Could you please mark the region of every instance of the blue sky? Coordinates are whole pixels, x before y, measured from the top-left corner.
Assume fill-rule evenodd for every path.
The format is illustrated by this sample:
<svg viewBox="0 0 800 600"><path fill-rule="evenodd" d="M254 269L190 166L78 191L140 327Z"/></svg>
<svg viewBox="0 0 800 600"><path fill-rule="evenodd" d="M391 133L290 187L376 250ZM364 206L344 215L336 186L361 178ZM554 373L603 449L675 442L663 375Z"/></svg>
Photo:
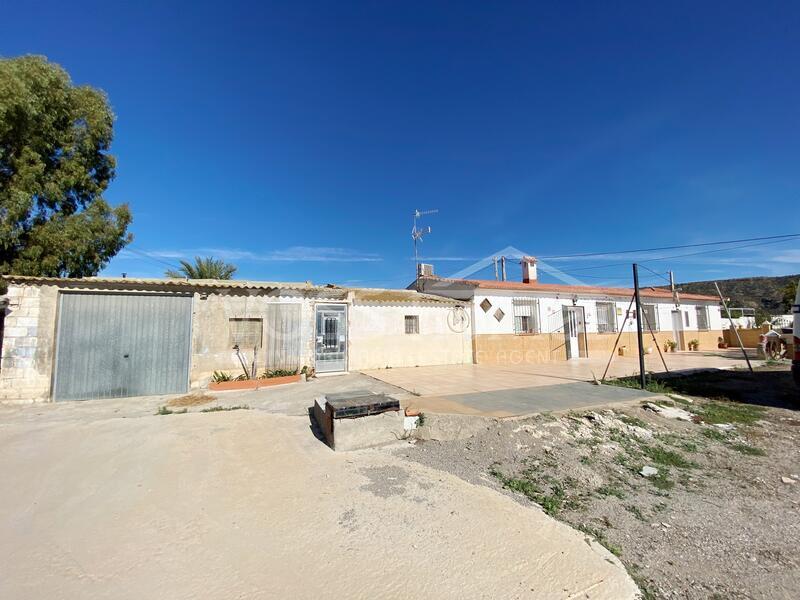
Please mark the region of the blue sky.
<svg viewBox="0 0 800 600"><path fill-rule="evenodd" d="M262 2L72 2L4 3L0 34L0 55L43 54L67 69L75 82L105 89L117 116L113 152L118 158L118 175L105 196L114 203L129 202L134 215L132 248L112 260L105 275L156 276L182 256L214 254L238 264L240 278L403 286L413 277L411 214L415 208L440 210L423 223L434 228L423 244L423 254L445 276L509 245L540 256L655 247L800 232L796 216L800 186L800 7L797 3L673 2L659 7L651 3L606 3ZM794 241L648 263L658 273L673 268L681 281L800 271L800 242ZM628 283L628 261L682 253L671 252L547 261L589 283Z"/></svg>

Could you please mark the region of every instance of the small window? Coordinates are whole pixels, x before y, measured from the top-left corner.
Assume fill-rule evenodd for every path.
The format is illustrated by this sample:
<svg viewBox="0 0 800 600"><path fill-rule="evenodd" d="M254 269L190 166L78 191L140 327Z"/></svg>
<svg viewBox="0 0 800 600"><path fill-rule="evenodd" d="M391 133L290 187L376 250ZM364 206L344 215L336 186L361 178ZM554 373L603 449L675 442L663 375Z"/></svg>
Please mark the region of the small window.
<svg viewBox="0 0 800 600"><path fill-rule="evenodd" d="M405 334L419 334L419 315L405 315L404 319L405 323Z"/></svg>
<svg viewBox="0 0 800 600"><path fill-rule="evenodd" d="M495 311L494 315L495 319L499 322L501 322L505 315L504 311L499 308Z"/></svg>
<svg viewBox="0 0 800 600"><path fill-rule="evenodd" d="M697 326L698 330L705 331L709 329L708 315L708 311L706 306L696 306L697 321L698 325Z"/></svg>
<svg viewBox="0 0 800 600"><path fill-rule="evenodd" d="M514 324L515 334L532 334L540 332L539 323L539 303L537 299L527 298L514 298L512 302L514 313Z"/></svg>
<svg viewBox="0 0 800 600"><path fill-rule="evenodd" d="M492 303L486 298L480 303L480 306L486 314L492 307Z"/></svg>
<svg viewBox="0 0 800 600"><path fill-rule="evenodd" d="M642 304L642 325L645 330L649 330L655 332L659 332L659 327L657 305L651 304Z"/></svg>
<svg viewBox="0 0 800 600"><path fill-rule="evenodd" d="M685 328L686 327L687 329L690 325L690 318L689 313L688 311L684 311Z"/></svg>
<svg viewBox="0 0 800 600"><path fill-rule="evenodd" d="M616 305L612 302L596 302L597 316L597 323L598 333L612 333L617 331L616 312Z"/></svg>
<svg viewBox="0 0 800 600"><path fill-rule="evenodd" d="M230 343L231 347L238 346L241 350L256 348L261 348L262 334L262 319L254 318L233 318L229 319L230 337Z"/></svg>

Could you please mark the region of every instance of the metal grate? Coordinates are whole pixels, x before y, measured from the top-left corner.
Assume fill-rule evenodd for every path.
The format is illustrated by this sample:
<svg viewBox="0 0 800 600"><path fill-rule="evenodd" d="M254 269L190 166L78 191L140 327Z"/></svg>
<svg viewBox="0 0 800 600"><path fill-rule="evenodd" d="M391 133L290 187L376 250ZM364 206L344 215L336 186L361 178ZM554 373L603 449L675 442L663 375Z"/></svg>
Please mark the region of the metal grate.
<svg viewBox="0 0 800 600"><path fill-rule="evenodd" d="M514 322L515 334L527 334L540 333L539 310L539 303L538 299L526 298L514 298L512 302L514 314Z"/></svg>
<svg viewBox="0 0 800 600"><path fill-rule="evenodd" d="M501 322L505 315L504 311L500 308L498 308L494 313L494 315L495 319L499 322Z"/></svg>
<svg viewBox="0 0 800 600"><path fill-rule="evenodd" d="M653 304L644 304L641 306L642 312L642 325L643 329L656 332L660 331L659 327L657 306Z"/></svg>
<svg viewBox="0 0 800 600"><path fill-rule="evenodd" d="M419 315L405 315L404 319L405 323L405 334L419 334Z"/></svg>
<svg viewBox="0 0 800 600"><path fill-rule="evenodd" d="M480 303L480 306L484 312L488 312L492 307L492 303L486 298Z"/></svg>
<svg viewBox="0 0 800 600"><path fill-rule="evenodd" d="M709 329L708 311L706 306L696 306L697 322L697 327L699 331L705 331Z"/></svg>
<svg viewBox="0 0 800 600"><path fill-rule="evenodd" d="M241 349L261 348L262 334L262 319L258 318L234 318L229 319L230 333L230 343L231 347L237 346Z"/></svg>
<svg viewBox="0 0 800 600"><path fill-rule="evenodd" d="M597 325L598 333L612 333L617 331L616 312L616 305L612 302L596 302L597 316Z"/></svg>

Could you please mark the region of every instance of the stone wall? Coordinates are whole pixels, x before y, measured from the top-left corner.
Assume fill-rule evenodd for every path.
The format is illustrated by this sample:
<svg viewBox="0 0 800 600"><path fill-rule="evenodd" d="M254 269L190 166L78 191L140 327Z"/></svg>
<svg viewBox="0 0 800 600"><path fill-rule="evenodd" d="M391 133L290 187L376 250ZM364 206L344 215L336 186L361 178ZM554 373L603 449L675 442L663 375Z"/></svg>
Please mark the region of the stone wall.
<svg viewBox="0 0 800 600"><path fill-rule="evenodd" d="M53 365L57 295L57 289L53 286L19 285L11 284L7 291L8 305L6 309L2 356L0 360L0 400L20 402L40 401L49 399Z"/></svg>

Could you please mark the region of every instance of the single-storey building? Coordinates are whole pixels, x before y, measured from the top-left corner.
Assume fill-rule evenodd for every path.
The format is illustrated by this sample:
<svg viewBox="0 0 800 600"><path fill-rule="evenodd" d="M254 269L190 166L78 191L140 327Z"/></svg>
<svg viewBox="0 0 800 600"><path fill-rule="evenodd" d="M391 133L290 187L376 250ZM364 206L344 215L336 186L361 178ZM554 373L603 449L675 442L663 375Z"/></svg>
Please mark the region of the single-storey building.
<svg viewBox="0 0 800 600"><path fill-rule="evenodd" d="M252 371L312 368L320 374L377 368L472 363L472 337L467 304L456 299L404 290L364 289L306 283L89 277L81 279L9 276L0 368L0 400L67 400L181 393L206 384L216 370L238 375L246 367Z"/></svg>
<svg viewBox="0 0 800 600"><path fill-rule="evenodd" d="M522 281L475 280L442 278L432 274L432 267L425 267L414 285L422 292L462 301L470 306L473 340L473 359L475 363L539 363L600 355L607 356L613 351L615 342L621 330L619 344L634 352L637 347L635 306L631 306L634 289L544 283L538 282L535 257L524 257ZM701 349L716 349L723 327L718 299L712 296L693 294L679 294L679 303L669 290L656 288L640 288L643 316L644 343L656 352L653 336L662 349L669 340L676 341L677 349L686 350L690 341L697 340Z"/></svg>

